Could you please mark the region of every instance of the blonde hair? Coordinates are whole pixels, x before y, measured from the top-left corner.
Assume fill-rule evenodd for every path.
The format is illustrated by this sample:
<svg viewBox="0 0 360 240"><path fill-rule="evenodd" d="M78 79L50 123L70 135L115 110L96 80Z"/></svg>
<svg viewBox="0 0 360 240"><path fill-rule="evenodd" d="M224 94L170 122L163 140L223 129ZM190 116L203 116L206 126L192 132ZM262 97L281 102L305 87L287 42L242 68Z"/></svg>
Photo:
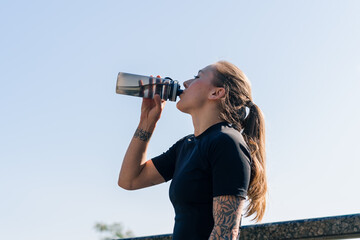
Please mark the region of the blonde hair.
<svg viewBox="0 0 360 240"><path fill-rule="evenodd" d="M218 87L224 87L226 93L220 104L221 113L220 118L225 121L232 124L234 128L241 132L250 150L252 160L251 171L251 177L248 192L248 199L249 203L245 215L247 217L256 214L252 220L261 221L264 215L266 206L267 181L266 172L265 135L265 126L263 114L259 107L252 102L251 89L251 84L243 72L233 64L226 61L219 61L214 65L214 85ZM250 109L246 117L246 107Z"/></svg>

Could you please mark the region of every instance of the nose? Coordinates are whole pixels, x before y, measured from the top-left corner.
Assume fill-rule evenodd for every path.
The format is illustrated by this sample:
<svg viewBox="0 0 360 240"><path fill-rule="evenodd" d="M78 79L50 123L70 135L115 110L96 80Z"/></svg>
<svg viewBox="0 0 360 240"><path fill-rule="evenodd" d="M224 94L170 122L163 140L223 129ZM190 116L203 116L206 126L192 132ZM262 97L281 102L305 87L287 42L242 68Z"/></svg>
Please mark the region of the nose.
<svg viewBox="0 0 360 240"><path fill-rule="evenodd" d="M183 83L183 84L185 88L188 88L190 86L191 80L188 80Z"/></svg>

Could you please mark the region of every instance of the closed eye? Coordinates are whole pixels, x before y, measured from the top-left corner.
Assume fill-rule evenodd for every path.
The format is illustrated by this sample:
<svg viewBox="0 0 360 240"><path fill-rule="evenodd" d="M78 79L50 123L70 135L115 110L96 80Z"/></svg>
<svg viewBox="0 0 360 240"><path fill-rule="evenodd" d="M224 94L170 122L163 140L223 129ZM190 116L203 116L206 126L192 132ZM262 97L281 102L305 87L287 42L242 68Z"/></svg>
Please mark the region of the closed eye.
<svg viewBox="0 0 360 240"><path fill-rule="evenodd" d="M195 78L193 79L196 79L200 77L197 75L193 77Z"/></svg>

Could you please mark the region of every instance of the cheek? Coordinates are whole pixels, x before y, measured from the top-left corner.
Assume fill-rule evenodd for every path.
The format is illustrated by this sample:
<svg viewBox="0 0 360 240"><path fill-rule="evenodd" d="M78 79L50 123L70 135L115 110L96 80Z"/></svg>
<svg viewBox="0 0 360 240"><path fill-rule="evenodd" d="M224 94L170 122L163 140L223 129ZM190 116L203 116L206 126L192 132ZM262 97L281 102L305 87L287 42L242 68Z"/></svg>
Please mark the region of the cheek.
<svg viewBox="0 0 360 240"><path fill-rule="evenodd" d="M203 84L205 83L198 81L200 82L194 82L188 90L190 96L191 94L192 98L200 98L205 96L205 95L207 96L209 90L209 86L207 84Z"/></svg>
<svg viewBox="0 0 360 240"><path fill-rule="evenodd" d="M189 94L178 101L176 105L177 109L185 113L189 113L199 108L204 105L204 102L206 102L206 98L201 94L197 93L199 94Z"/></svg>
<svg viewBox="0 0 360 240"><path fill-rule="evenodd" d="M188 113L193 110L201 107L205 104L208 98L209 93L210 89L208 85L201 82L193 82L186 90L184 94L181 99L177 102L176 106L179 110L183 112Z"/></svg>

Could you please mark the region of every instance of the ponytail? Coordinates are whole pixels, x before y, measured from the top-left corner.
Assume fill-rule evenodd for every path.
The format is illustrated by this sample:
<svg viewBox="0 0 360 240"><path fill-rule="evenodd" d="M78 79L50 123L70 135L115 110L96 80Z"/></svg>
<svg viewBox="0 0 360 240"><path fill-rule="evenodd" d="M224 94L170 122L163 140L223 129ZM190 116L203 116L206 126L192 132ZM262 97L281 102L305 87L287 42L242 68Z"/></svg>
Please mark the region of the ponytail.
<svg viewBox="0 0 360 240"><path fill-rule="evenodd" d="M219 118L232 124L235 129L239 130L242 134L246 143L249 147L252 160L251 167L251 176L248 191L248 199L249 203L246 210L245 217L256 215L253 219L257 222L261 221L264 215L266 206L267 181L266 172L265 135L265 126L263 114L259 107L252 102L251 89L250 83L244 73L234 65L225 61L220 61L213 65L215 76L213 85L225 88L226 95L218 106L221 110ZM250 110L246 117L246 106Z"/></svg>
<svg viewBox="0 0 360 240"><path fill-rule="evenodd" d="M265 132L264 118L262 112L257 105L253 104L250 108L248 116L245 119L243 123L243 129L242 134L250 150L252 159L251 172L251 176L250 183L248 191L248 196L249 204L246 210L246 217L250 216L256 213L255 217L252 219L257 221L257 222L261 221L264 215L266 206L267 179L266 174Z"/></svg>

